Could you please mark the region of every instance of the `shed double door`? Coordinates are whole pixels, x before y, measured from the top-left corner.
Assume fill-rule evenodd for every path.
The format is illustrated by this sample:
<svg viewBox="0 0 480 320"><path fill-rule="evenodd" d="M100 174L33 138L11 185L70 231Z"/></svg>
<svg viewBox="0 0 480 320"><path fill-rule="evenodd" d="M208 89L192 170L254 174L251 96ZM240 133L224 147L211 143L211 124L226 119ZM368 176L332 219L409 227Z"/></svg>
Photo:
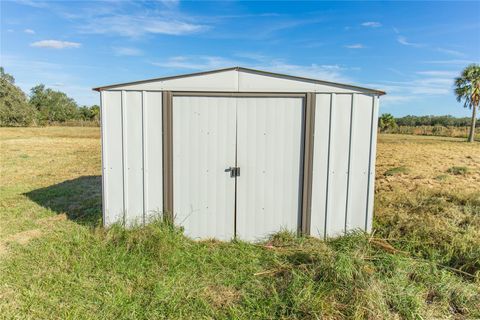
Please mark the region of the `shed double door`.
<svg viewBox="0 0 480 320"><path fill-rule="evenodd" d="M274 232L281 230L297 231L300 222L303 145L303 97L219 97L197 96L174 96L172 109L173 115L173 205L175 223L184 227L186 235L198 239L213 238L228 240L236 237L243 240L259 240ZM235 174L230 168L239 168Z"/></svg>

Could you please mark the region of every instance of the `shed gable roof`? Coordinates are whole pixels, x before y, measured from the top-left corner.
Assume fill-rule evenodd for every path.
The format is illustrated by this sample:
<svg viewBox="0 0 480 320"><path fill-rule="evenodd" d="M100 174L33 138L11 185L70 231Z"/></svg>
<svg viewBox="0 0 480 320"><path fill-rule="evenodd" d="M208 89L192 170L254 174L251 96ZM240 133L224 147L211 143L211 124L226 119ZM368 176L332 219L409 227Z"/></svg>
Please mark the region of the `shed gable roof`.
<svg viewBox="0 0 480 320"><path fill-rule="evenodd" d="M99 91L106 90L157 90L180 91L221 91L244 92L256 92L260 91L271 92L291 91L294 92L319 92L328 91L327 88L334 88L339 92L359 92L380 95L386 94L380 90L340 83L264 71L241 67L226 68L208 71L164 77L110 85L93 88L93 90Z"/></svg>

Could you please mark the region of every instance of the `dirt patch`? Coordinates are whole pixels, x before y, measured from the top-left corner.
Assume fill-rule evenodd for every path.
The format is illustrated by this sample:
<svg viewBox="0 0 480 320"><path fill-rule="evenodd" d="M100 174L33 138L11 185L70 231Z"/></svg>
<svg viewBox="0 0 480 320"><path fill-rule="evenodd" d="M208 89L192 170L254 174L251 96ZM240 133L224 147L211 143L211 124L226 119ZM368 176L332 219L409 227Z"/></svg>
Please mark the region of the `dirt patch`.
<svg viewBox="0 0 480 320"><path fill-rule="evenodd" d="M39 219L37 222L41 225L47 225L47 226L59 221L66 221L67 219L67 215L65 214L59 214L57 215L45 218Z"/></svg>
<svg viewBox="0 0 480 320"><path fill-rule="evenodd" d="M7 253L8 251L8 245L11 243L16 243L21 245L25 245L30 241L33 239L40 237L42 235L42 231L39 229L32 229L26 231L20 232L9 236L3 239L0 243L0 256Z"/></svg>
<svg viewBox="0 0 480 320"><path fill-rule="evenodd" d="M204 295L209 302L216 307L220 309L228 307L237 303L240 299L240 295L238 291L233 288L228 287L220 285L215 286L210 286L206 287L204 291Z"/></svg>

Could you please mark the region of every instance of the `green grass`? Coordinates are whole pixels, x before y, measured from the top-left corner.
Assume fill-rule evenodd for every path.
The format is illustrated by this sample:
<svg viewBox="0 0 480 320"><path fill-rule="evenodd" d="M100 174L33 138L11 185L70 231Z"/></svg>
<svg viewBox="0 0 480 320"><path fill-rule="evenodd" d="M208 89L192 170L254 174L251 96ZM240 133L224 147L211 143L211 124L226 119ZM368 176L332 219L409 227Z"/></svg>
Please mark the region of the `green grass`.
<svg viewBox="0 0 480 320"><path fill-rule="evenodd" d="M479 147L449 139L405 138L380 136L378 161L374 229L373 235L356 232L340 238L324 241L312 238L298 238L284 232L274 235L266 242L254 244L241 242L193 241L183 236L182 231L168 224L158 221L146 227L126 230L116 227L106 230L99 226L101 211L98 128L43 128L39 129L1 129L0 146L5 153L1 156L0 216L0 318L39 319L306 319L378 318L385 319L442 319L446 318L471 319L480 318L480 194L477 181L480 174ZM435 179L457 163L469 164L469 175L448 175L449 179ZM404 165L411 173L386 176L381 173ZM438 157L444 159L441 165L432 161Z"/></svg>
<svg viewBox="0 0 480 320"><path fill-rule="evenodd" d="M464 175L468 173L468 168L463 166L453 166L446 171L449 173L455 175Z"/></svg>
<svg viewBox="0 0 480 320"><path fill-rule="evenodd" d="M409 173L409 169L407 167L403 166L399 167L396 167L389 169L386 171L384 173L385 176L391 176L401 174L405 174Z"/></svg>
<svg viewBox="0 0 480 320"><path fill-rule="evenodd" d="M306 319L321 315L329 317L379 317L387 318L397 315L404 318L412 318L424 313L427 303L434 303L437 314L448 314L454 309L456 314L480 315L473 305L477 302L475 287L448 270L433 263L415 259L403 254L391 254L364 234L354 234L327 242L281 234L274 236L267 247L239 242L221 243L212 241L194 242L185 238L180 231L162 223L156 223L145 228L127 231L114 229L107 232L100 230L92 231L82 228L55 230L51 235L20 248L18 256L2 267L2 283L16 284L22 303L15 299L5 299L13 305L4 305L6 314L13 310L34 318L110 318L114 317L147 319L156 318L250 318L274 319L283 318Z"/></svg>

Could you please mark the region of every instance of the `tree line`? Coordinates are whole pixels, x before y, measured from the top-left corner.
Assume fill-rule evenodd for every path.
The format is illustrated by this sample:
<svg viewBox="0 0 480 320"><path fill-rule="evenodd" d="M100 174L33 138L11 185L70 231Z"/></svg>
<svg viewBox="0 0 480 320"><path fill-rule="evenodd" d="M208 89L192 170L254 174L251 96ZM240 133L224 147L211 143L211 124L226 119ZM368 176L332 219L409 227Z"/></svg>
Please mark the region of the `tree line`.
<svg viewBox="0 0 480 320"><path fill-rule="evenodd" d="M419 116L409 115L402 117L394 117L390 114L387 113L382 115L379 119L379 124L380 128L385 128L397 126L409 126L413 127L424 126L433 126L456 127L465 127L470 126L472 121L470 117L456 117L449 115L443 115L437 116L433 115ZM479 127L480 125L478 122L475 127Z"/></svg>
<svg viewBox="0 0 480 320"><path fill-rule="evenodd" d="M13 76L5 72L3 67L0 67L0 126L22 126L45 125L70 121L91 121L99 124L100 110L99 105L87 106L79 106L72 98L68 97L65 93L48 88L41 84L34 87L30 90L30 94L26 95L19 87L15 85L15 80Z"/></svg>

